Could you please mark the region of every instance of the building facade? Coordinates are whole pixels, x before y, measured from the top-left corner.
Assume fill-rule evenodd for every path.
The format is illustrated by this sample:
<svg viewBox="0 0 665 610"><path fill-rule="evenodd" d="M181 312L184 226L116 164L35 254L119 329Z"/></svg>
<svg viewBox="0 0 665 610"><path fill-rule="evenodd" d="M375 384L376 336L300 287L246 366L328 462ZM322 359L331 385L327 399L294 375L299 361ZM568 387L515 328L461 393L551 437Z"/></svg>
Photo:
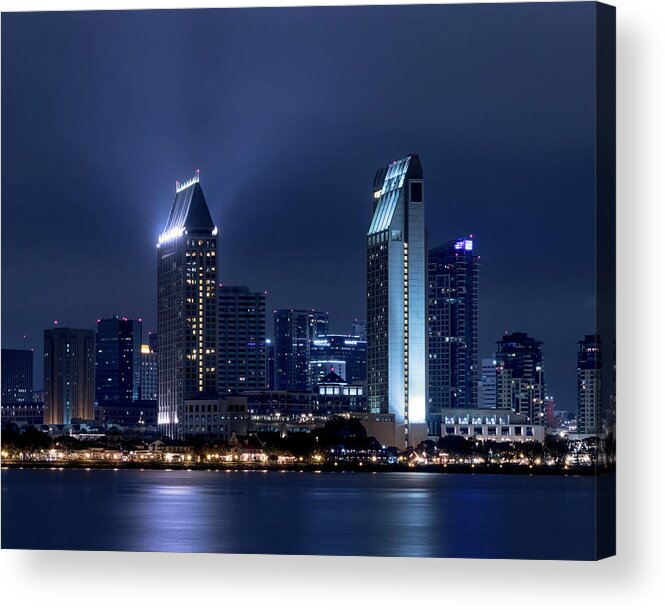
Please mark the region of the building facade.
<svg viewBox="0 0 665 610"><path fill-rule="evenodd" d="M367 321L363 320L355 319L352 325L352 335L358 337L362 341L367 341Z"/></svg>
<svg viewBox="0 0 665 610"><path fill-rule="evenodd" d="M53 328L44 330L44 421L45 425L70 424L73 419L93 420L95 416L94 410L95 394L95 331L66 328Z"/></svg>
<svg viewBox="0 0 665 610"><path fill-rule="evenodd" d="M601 402L601 384L602 362L600 337L595 334L585 336L584 340L578 342L577 365L577 433L582 434L600 434L603 428Z"/></svg>
<svg viewBox="0 0 665 610"><path fill-rule="evenodd" d="M365 384L367 377L367 342L358 336L349 335L327 334L318 336L313 342L311 350L311 359L312 379L314 384L321 379L320 374L326 363L331 363L330 367L324 372L324 376L332 369L349 383L356 384ZM342 363L343 367L338 368L344 372L338 372L337 363ZM315 366L319 362L322 366Z"/></svg>
<svg viewBox="0 0 665 610"><path fill-rule="evenodd" d="M184 435L183 421L185 400L215 396L217 392L217 320L218 312L217 289L217 229L212 219L200 184L198 170L195 177L182 184L176 182L176 191L166 225L159 239L157 251L158 355L158 428L163 435L173 438L178 438Z"/></svg>
<svg viewBox="0 0 665 610"><path fill-rule="evenodd" d="M142 327L142 321L116 317L98 320L95 346L96 354L96 402L106 401L119 402L140 400L141 368L141 349Z"/></svg>
<svg viewBox="0 0 665 610"><path fill-rule="evenodd" d="M2 403L14 403L29 402L32 400L33 384L33 351L28 349L7 349L3 348L1 354L2 363L1 368L2 382L1 380L2 390L1 399Z"/></svg>
<svg viewBox="0 0 665 610"><path fill-rule="evenodd" d="M158 397L158 355L154 347L155 343L141 344L140 363L140 401L157 401Z"/></svg>
<svg viewBox="0 0 665 610"><path fill-rule="evenodd" d="M220 395L267 388L266 308L266 292L251 292L247 286L222 286L218 288L219 309L218 382Z"/></svg>
<svg viewBox="0 0 665 610"><path fill-rule="evenodd" d="M422 435L426 423L427 391L426 245L423 172L419 157L415 153L378 170L373 183L373 214L367 237L367 382L370 411L374 413L393 413L398 426L402 427L404 442L414 444L417 435Z"/></svg>
<svg viewBox="0 0 665 610"><path fill-rule="evenodd" d="M41 402L17 402L15 403L3 403L0 408L1 410L1 419L2 423L12 423L20 427L35 426L40 426L44 424L44 404Z"/></svg>
<svg viewBox="0 0 665 610"><path fill-rule="evenodd" d="M510 409L514 412L526 416L528 422L533 424L544 425L545 421L544 403L546 392L543 358L541 347L542 343L520 332L507 333L497 342L496 395L496 406L500 409Z"/></svg>
<svg viewBox="0 0 665 610"><path fill-rule="evenodd" d="M533 424L526 415L514 413L511 409L450 409L443 413L440 436L461 436L465 438L474 438L481 441L516 442L537 441L542 442L545 437L545 427L541 424Z"/></svg>
<svg viewBox="0 0 665 610"><path fill-rule="evenodd" d="M275 389L280 390L299 392L312 390L314 384L310 376L309 365L311 360L313 342L318 336L328 334L329 314L318 311L310 310L302 310L282 309L274 312L275 358Z"/></svg>
<svg viewBox="0 0 665 610"><path fill-rule="evenodd" d="M450 408L476 408L478 404L477 337L477 293L479 257L474 254L474 243L471 237L450 241L430 250L428 261L428 324L429 410L430 430L435 431L440 428L442 412Z"/></svg>
<svg viewBox="0 0 665 610"><path fill-rule="evenodd" d="M481 361L481 377L478 386L478 398L479 408L489 409L497 407L496 377L497 361L495 357L490 358L483 358Z"/></svg>
<svg viewBox="0 0 665 610"><path fill-rule="evenodd" d="M326 360L313 360L310 361L309 370L310 379L311 379L314 387L317 387L326 376L332 372L345 380L347 377L346 361L343 361L330 359Z"/></svg>

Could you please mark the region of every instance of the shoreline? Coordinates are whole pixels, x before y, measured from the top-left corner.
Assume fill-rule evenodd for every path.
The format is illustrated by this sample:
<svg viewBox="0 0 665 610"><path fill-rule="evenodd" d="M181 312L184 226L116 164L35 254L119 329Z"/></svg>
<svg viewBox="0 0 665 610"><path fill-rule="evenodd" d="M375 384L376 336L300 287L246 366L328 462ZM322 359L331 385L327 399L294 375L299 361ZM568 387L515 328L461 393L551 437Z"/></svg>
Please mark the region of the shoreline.
<svg viewBox="0 0 665 610"><path fill-rule="evenodd" d="M442 465L433 464L413 466L398 464L385 465L369 464L360 465L351 463L342 465L320 464L269 465L263 464L222 464L150 462L146 463L130 462L89 462L83 461L45 462L8 461L3 459L1 469L40 469L63 470L67 469L86 470L140 470L231 472L255 471L260 472L302 472L371 473L402 472L434 473L445 474L482 474L580 476L593 476L614 473L615 467L551 467L515 465L456 464Z"/></svg>

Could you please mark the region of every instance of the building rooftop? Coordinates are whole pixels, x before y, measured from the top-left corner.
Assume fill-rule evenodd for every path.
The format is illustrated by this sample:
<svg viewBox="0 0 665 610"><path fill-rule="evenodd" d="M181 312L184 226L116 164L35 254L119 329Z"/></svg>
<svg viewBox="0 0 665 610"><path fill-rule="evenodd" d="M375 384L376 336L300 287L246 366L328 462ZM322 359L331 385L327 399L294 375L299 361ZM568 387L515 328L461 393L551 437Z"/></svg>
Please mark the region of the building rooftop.
<svg viewBox="0 0 665 610"><path fill-rule="evenodd" d="M195 177L182 184L176 182L176 192L165 228L159 238L159 245L165 242L178 237L186 231L210 231L216 234L216 227L213 221L199 181L198 169Z"/></svg>

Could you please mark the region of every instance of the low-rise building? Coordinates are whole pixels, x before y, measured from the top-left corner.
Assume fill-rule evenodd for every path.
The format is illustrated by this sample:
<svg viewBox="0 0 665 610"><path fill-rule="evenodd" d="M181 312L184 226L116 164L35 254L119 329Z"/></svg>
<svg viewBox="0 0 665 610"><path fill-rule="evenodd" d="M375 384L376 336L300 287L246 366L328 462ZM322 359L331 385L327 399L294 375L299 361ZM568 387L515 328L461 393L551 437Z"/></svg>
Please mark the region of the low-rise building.
<svg viewBox="0 0 665 610"><path fill-rule="evenodd" d="M13 423L20 427L23 426L40 426L44 424L44 402L12 402L10 403L2 403L1 408L1 419L2 423Z"/></svg>
<svg viewBox="0 0 665 610"><path fill-rule="evenodd" d="M543 443L545 435L545 426L530 423L526 415L516 413L509 409L447 409L442 414L441 437L453 435L469 438L473 437L479 440L489 440L519 442L535 440Z"/></svg>
<svg viewBox="0 0 665 610"><path fill-rule="evenodd" d="M185 401L183 420L183 429L186 437L199 436L210 436L228 441L233 433L244 434L248 426L248 420L247 397L239 395L228 395L221 398L201 399L190 399Z"/></svg>

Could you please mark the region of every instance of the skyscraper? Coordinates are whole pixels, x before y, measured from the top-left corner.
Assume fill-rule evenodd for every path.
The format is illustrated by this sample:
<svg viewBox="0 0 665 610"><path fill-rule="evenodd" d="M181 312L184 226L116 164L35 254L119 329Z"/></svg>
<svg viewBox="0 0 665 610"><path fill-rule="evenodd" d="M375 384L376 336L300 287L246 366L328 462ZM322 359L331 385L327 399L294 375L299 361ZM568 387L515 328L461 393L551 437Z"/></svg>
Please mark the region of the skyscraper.
<svg viewBox="0 0 665 610"><path fill-rule="evenodd" d="M33 351L28 349L8 349L2 348L2 365L1 369L2 383L2 394L1 398L3 403L13 403L32 402L33 380Z"/></svg>
<svg viewBox="0 0 665 610"><path fill-rule="evenodd" d="M514 332L505 334L497 344L496 394L497 408L508 408L529 418L529 422L538 425L545 425L544 402L546 391L541 343L521 332Z"/></svg>
<svg viewBox="0 0 665 610"><path fill-rule="evenodd" d="M275 350L275 388L279 390L300 391L309 391L314 387L309 375L309 367L313 342L316 337L327 334L329 321L327 313L311 310L300 310L282 309L275 312L274 316Z"/></svg>
<svg viewBox="0 0 665 610"><path fill-rule="evenodd" d="M157 273L159 390L158 395L158 427L162 434L174 438L183 437L184 400L192 398L203 398L217 395L217 229L212 220L199 180L198 170L196 176L184 183L176 183L176 191L165 228L159 238L157 254Z"/></svg>
<svg viewBox="0 0 665 610"><path fill-rule="evenodd" d="M361 340L367 342L367 321L363 320L355 319L352 325L352 335L357 337Z"/></svg>
<svg viewBox="0 0 665 610"><path fill-rule="evenodd" d="M142 327L142 321L116 317L98 320L95 346L96 354L96 402L123 402L140 400L141 366L141 349Z"/></svg>
<svg viewBox="0 0 665 610"><path fill-rule="evenodd" d="M251 292L247 286L220 286L218 290L219 308L218 384L220 394L240 392L248 390L261 390L267 388L266 308L266 292Z"/></svg>
<svg viewBox="0 0 665 610"><path fill-rule="evenodd" d="M477 343L477 290L479 259L473 252L473 241L470 237L449 241L429 251L428 270L428 315L429 417L431 431L440 430L442 410L449 408L478 408Z"/></svg>
<svg viewBox="0 0 665 610"><path fill-rule="evenodd" d="M601 385L602 361L600 336L595 334L585 336L584 340L578 342L577 365L577 431L581 434L600 434L602 430Z"/></svg>
<svg viewBox="0 0 665 610"><path fill-rule="evenodd" d="M140 401L157 401L158 397L158 355L155 349L156 341L152 341L147 344L142 344L140 358L141 367L140 382Z"/></svg>
<svg viewBox="0 0 665 610"><path fill-rule="evenodd" d="M478 385L479 390L478 395L479 407L485 409L495 409L497 406L496 375L497 361L495 357L490 358L483 358L481 362L481 379Z"/></svg>
<svg viewBox="0 0 665 610"><path fill-rule="evenodd" d="M95 331L66 328L54 328L44 330L44 423L49 425L58 424L69 424L76 418L86 420L94 420L95 372Z"/></svg>
<svg viewBox="0 0 665 610"><path fill-rule="evenodd" d="M367 376L366 358L367 342L354 335L324 334L313 340L310 365L312 382L317 383L332 370L351 384L365 384Z"/></svg>
<svg viewBox="0 0 665 610"><path fill-rule="evenodd" d="M426 419L427 389L426 248L423 173L419 157L413 154L376 171L373 188L373 215L367 236L367 327L368 339L367 358L369 407L372 412L394 413L396 424L403 428L405 443L415 442L418 435L422 435Z"/></svg>
<svg viewBox="0 0 665 610"><path fill-rule="evenodd" d="M267 387L272 390L276 389L275 388L275 348L273 343L271 339L266 339L267 351L267 374Z"/></svg>

